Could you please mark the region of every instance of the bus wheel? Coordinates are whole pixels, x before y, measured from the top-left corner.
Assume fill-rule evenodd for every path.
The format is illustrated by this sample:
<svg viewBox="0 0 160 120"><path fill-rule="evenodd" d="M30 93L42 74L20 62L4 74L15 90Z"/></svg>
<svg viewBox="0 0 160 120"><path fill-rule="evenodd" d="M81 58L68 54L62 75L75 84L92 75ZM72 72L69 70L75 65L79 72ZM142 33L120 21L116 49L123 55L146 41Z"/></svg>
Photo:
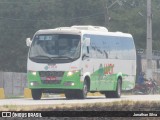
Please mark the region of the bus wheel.
<svg viewBox="0 0 160 120"><path fill-rule="evenodd" d="M79 99L85 99L87 97L88 89L87 81L85 80L83 85L83 89L77 92L79 93L77 94Z"/></svg>
<svg viewBox="0 0 160 120"><path fill-rule="evenodd" d="M42 95L42 90L38 89L33 89L31 90L32 96L32 98L35 100L40 100Z"/></svg>
<svg viewBox="0 0 160 120"><path fill-rule="evenodd" d="M121 94L121 87L122 83L121 85L121 79L118 79L117 84L117 86L116 91L106 91L105 94L106 98L120 98Z"/></svg>

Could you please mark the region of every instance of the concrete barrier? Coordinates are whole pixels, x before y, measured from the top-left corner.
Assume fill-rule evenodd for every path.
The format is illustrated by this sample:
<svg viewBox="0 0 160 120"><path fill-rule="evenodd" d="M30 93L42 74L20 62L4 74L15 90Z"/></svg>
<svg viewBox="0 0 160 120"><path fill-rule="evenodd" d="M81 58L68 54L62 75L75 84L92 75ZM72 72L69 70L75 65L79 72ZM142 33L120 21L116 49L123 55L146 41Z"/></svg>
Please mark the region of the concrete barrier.
<svg viewBox="0 0 160 120"><path fill-rule="evenodd" d="M24 88L24 98L32 98L31 91L29 88Z"/></svg>
<svg viewBox="0 0 160 120"><path fill-rule="evenodd" d="M0 88L0 99L5 99L5 97L4 88Z"/></svg>
<svg viewBox="0 0 160 120"><path fill-rule="evenodd" d="M23 91L24 93L24 88L26 88L28 83L27 82L27 78L26 73L9 72L8 72L0 72L0 88L2 88L5 90L0 89L2 90L0 91L3 92L4 90L5 97L5 98L16 97L22 96L24 95ZM2 98L2 95L1 96Z"/></svg>
<svg viewBox="0 0 160 120"><path fill-rule="evenodd" d="M24 98L32 98L32 96L31 89L27 88L25 88L24 91ZM48 94L46 94L42 93L42 98L46 98L49 97Z"/></svg>

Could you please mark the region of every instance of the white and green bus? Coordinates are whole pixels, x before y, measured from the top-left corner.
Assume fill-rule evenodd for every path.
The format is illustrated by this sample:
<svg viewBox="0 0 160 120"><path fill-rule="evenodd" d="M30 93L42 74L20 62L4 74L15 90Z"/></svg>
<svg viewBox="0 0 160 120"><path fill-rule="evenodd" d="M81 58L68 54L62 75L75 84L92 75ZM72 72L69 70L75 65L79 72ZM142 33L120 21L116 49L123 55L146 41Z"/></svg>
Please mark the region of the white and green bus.
<svg viewBox="0 0 160 120"><path fill-rule="evenodd" d="M99 92L103 94L108 98L120 98L122 90L128 90L133 89L135 85L136 73L136 51L134 41L132 35L120 32L108 32L107 28L96 26L73 26L71 27L64 27L52 29L46 29L37 31L33 37L33 39L27 38L26 40L27 46L30 47L28 55L27 72L28 86L31 90L33 99L36 100L41 99L42 93L64 93L67 99L85 99L88 92Z"/></svg>

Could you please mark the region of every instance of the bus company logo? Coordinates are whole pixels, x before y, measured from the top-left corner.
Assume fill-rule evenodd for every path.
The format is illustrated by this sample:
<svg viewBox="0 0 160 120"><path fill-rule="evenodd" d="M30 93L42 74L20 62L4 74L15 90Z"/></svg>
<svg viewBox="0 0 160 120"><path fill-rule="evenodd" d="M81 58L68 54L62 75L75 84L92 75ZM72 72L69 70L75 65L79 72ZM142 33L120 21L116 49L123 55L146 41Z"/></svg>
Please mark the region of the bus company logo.
<svg viewBox="0 0 160 120"><path fill-rule="evenodd" d="M104 70L104 74L113 74L114 70L114 64L105 64Z"/></svg>
<svg viewBox="0 0 160 120"><path fill-rule="evenodd" d="M57 67L57 65L55 64L49 64L44 67L45 70L52 69L56 69Z"/></svg>
<svg viewBox="0 0 160 120"><path fill-rule="evenodd" d="M28 118L33 117L39 117L37 118L42 117L42 114L39 112L35 113L31 112L2 112L2 116L0 117L7 118L11 118L9 117L15 118L13 117L17 118L15 117L20 118L21 118L30 117Z"/></svg>
<svg viewBox="0 0 160 120"><path fill-rule="evenodd" d="M11 114L11 112L2 112L2 117L12 117Z"/></svg>
<svg viewBox="0 0 160 120"><path fill-rule="evenodd" d="M43 68L46 70L48 70L48 65Z"/></svg>

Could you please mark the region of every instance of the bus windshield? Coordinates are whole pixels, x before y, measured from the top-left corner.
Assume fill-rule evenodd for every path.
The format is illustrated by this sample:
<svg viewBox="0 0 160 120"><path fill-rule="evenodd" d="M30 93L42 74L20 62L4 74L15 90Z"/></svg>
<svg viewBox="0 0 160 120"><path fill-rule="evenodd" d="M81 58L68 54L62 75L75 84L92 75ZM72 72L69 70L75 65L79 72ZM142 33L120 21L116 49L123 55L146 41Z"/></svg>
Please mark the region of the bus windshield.
<svg viewBox="0 0 160 120"><path fill-rule="evenodd" d="M61 59L66 60L64 59L73 60L79 58L80 54L80 35L62 34L38 34L40 35L35 35L35 36L32 43L30 50L29 58L32 60L50 60Z"/></svg>

